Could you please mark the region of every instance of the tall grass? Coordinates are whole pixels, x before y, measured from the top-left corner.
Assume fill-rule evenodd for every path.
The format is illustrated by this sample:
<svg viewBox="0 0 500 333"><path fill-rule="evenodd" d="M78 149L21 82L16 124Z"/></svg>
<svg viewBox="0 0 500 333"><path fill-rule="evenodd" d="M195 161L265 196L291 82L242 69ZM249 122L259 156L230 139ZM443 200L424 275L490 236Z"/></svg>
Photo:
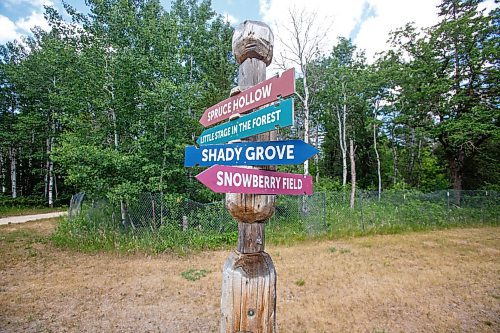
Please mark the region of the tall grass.
<svg viewBox="0 0 500 333"><path fill-rule="evenodd" d="M302 211L302 201L295 198L285 197L279 198L276 204L276 214L267 222L266 233L266 244L290 244L312 238L334 238L381 234L391 234L412 231L429 230L461 226L498 225L500 221L499 217L500 207L496 196L486 199L480 196L463 198L462 205L458 206L448 196L405 193L388 193L380 199L376 196L364 194L359 197L355 208L351 209L346 201L349 196L341 192L323 194L322 200L309 201L307 212ZM147 251L153 254L172 251L179 253L235 246L237 239L237 222L232 219L224 207L223 203L203 204L193 203L164 208L165 214L150 213L137 203L142 210L133 210L130 219L136 222L124 227L116 218L117 209L115 205L107 204L84 208L79 216L70 220L66 219L58 227L52 238L56 245L84 251L96 251L103 250L125 252Z"/></svg>

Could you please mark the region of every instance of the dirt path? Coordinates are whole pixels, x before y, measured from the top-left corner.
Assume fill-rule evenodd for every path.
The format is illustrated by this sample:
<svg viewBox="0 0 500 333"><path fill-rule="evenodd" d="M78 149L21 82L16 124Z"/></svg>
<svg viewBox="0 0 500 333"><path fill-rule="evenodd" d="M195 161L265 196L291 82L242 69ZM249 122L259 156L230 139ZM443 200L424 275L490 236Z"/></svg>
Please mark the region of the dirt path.
<svg viewBox="0 0 500 333"><path fill-rule="evenodd" d="M278 272L277 318L280 332L500 332L500 228L477 228L357 238L349 240L310 242L292 246L268 248ZM42 221L0 227L0 332L218 332L221 268L229 251L214 251L180 257L172 255L150 257L145 255L83 254L53 248L47 239L56 221ZM208 269L206 276L196 281L188 281L181 274L190 269Z"/></svg>
<svg viewBox="0 0 500 333"><path fill-rule="evenodd" d="M13 216L0 218L0 225L22 223L26 222L53 218L67 215L67 212L52 212L54 213L49 213L37 214L29 215Z"/></svg>

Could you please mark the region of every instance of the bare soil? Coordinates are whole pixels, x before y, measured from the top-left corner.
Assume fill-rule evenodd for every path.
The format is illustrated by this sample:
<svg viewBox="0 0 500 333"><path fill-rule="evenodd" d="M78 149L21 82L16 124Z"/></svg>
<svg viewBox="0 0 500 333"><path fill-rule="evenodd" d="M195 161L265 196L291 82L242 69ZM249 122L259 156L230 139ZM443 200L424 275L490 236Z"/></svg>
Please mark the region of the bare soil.
<svg viewBox="0 0 500 333"><path fill-rule="evenodd" d="M277 318L279 332L500 332L500 228L485 227L336 240L312 241L291 246L267 247L278 271ZM110 253L87 254L54 248L48 238L56 223L56 219L0 227L0 332L218 332L219 306L222 264L230 251L215 251L192 254L182 257L170 254L151 257L143 254L122 255ZM207 270L206 276L191 282L181 275L190 269Z"/></svg>

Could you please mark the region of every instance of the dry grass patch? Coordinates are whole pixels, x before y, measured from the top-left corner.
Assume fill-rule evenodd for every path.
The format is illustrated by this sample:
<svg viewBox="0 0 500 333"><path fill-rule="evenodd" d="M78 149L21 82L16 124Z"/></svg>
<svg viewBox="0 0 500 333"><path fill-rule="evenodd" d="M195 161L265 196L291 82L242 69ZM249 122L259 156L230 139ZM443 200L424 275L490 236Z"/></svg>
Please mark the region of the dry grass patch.
<svg viewBox="0 0 500 333"><path fill-rule="evenodd" d="M277 316L280 332L500 332L500 228L473 228L384 236L377 236L331 241L316 241L295 245L268 248L278 272L278 300ZM24 224L0 227L0 332L217 332L222 265L229 251L204 252L183 257L167 254L155 257L144 255L84 254L56 249L46 240L55 222L36 221ZM37 253L31 256L29 247Z"/></svg>

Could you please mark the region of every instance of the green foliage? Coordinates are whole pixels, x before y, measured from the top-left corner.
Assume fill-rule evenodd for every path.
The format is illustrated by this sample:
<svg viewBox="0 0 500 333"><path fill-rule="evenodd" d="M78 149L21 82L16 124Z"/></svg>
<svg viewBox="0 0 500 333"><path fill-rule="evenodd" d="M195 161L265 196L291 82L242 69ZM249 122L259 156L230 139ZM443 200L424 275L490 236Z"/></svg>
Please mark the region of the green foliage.
<svg viewBox="0 0 500 333"><path fill-rule="evenodd" d="M356 236L378 234L391 234L412 231L428 230L461 226L484 224L498 225L500 221L496 212L498 208L497 196L461 196L462 203L460 207L455 205L456 196L447 196L446 190L429 194L424 194L413 191L385 191L380 202L375 195L358 199L356 208L352 211L346 203L347 198L337 195L328 199L327 214L327 219L330 224L330 237Z"/></svg>
<svg viewBox="0 0 500 333"><path fill-rule="evenodd" d="M206 274L210 272L204 269L198 270L192 268L188 270L181 273L182 277L189 281L196 281L206 276Z"/></svg>
<svg viewBox="0 0 500 333"><path fill-rule="evenodd" d="M169 13L155 0L126 1L116 0L87 1L89 14L81 14L69 6L64 6L74 23L64 22L62 15L52 8L46 8L51 29L48 33L39 29L25 45L14 43L0 48L0 168L4 171L13 158L9 155L11 151L20 153L14 162L19 168L18 192L31 193L43 191L45 178L48 173L52 174L50 160L55 164L59 192L77 189L98 197L126 200L145 190L173 193L196 197L206 196L202 188L183 167L184 147L193 141L193 135L202 131L197 120L206 107L225 97L235 81L236 65L231 55L231 40L233 28L210 8L210 2L176 1ZM6 186L11 182L11 176L1 174L1 183Z"/></svg>
<svg viewBox="0 0 500 333"><path fill-rule="evenodd" d="M46 207L46 200L44 197L36 196L26 196L14 198L7 196L0 195L0 217L5 216L23 215L39 213L52 212L56 210L61 210L61 208L67 208L70 199L67 195L63 195L59 197L54 202L54 208L50 208Z"/></svg>
<svg viewBox="0 0 500 333"><path fill-rule="evenodd" d="M266 243L276 245L289 245L315 238L333 238L380 234L391 234L404 232L479 225L497 225L500 221L498 217L498 193L483 191L464 193L458 196L453 192L441 191L425 194L414 191L393 190L384 192L379 201L376 193L360 192L354 209L349 208L349 192L329 192L326 196L326 224L315 222L324 212L321 200L309 200L307 204L309 211L305 214L301 209L303 202L297 198L281 197L277 200L275 215L266 223ZM150 194L127 204L129 224L119 224L120 214L119 206L95 201L90 207L84 203L81 214L75 218L61 222L52 238L56 245L86 251L148 252L154 254L165 252L185 253L195 251L234 247L237 241L237 223L228 214L221 202L210 204L201 204L169 196L161 210L157 201L154 215L146 207L155 197ZM333 253L348 254L350 249L332 247L328 250ZM461 205L456 204L458 197ZM320 193L315 196L323 197Z"/></svg>
<svg viewBox="0 0 500 333"><path fill-rule="evenodd" d="M89 217L80 217L70 220L66 219L61 222L51 239L55 245L87 252L104 251L132 252L145 251L154 254L166 252L185 253L191 251L218 249L236 243L237 235L235 231L222 233L212 230L201 231L197 229L190 229L183 231L180 226L172 221L161 226L156 231L146 227L139 230L125 229L107 218L106 214Z"/></svg>
<svg viewBox="0 0 500 333"><path fill-rule="evenodd" d="M305 284L305 280L301 278L302 279L300 279L296 281L295 280L295 285L299 286L300 287L304 286Z"/></svg>
<svg viewBox="0 0 500 333"><path fill-rule="evenodd" d="M167 12L158 0L88 0L87 14L79 13L68 5L64 6L71 22L66 22L62 14L49 7L45 8L51 31L36 30L25 42L15 42L0 46L0 188L11 195L13 185L12 164L17 167L17 194L48 197L50 177L59 194L84 191L90 196L132 203L134 197L145 191L162 193L203 202L219 201L223 195L213 193L193 178L202 168L183 168L184 150L202 130L198 120L204 110L227 97L230 90L236 83L237 65L231 53L232 27L212 10L210 1L175 0ZM332 45L330 53L307 64L310 99L311 142L321 145L318 166L312 165L310 170L326 177L315 185L317 191L341 190L343 167L339 127L344 110L346 139L354 139L358 189L378 189L377 167L380 161L382 189L408 188L429 191L446 188L495 188L499 187L498 122L498 7L488 14L477 9L479 1L442 0L438 8L440 21L434 26L420 31L409 24L390 35L393 47L370 65L363 54L350 39L340 38ZM296 98L297 125L292 129L279 130L282 137L298 137L303 129L301 102ZM280 166L280 171L301 173L301 166ZM202 216L189 216L200 221L201 228L214 221L204 221ZM297 90L304 95L302 79L298 77Z"/></svg>
<svg viewBox="0 0 500 333"><path fill-rule="evenodd" d="M494 21L498 19L498 9L487 15L477 9L479 1L461 1L443 0L439 6L440 23L419 34L413 26L409 25L393 34L393 45L397 51L396 60L399 64L394 67L392 90L399 90L395 99L402 107L397 113L403 122L413 127L413 133L420 132L432 140L439 143L452 180L454 189L462 190L464 176L471 176L466 174L466 166L477 153L479 147L489 141L498 142L498 121L495 115L498 111L498 92L491 80L498 79L497 61L498 55L498 30Z"/></svg>

